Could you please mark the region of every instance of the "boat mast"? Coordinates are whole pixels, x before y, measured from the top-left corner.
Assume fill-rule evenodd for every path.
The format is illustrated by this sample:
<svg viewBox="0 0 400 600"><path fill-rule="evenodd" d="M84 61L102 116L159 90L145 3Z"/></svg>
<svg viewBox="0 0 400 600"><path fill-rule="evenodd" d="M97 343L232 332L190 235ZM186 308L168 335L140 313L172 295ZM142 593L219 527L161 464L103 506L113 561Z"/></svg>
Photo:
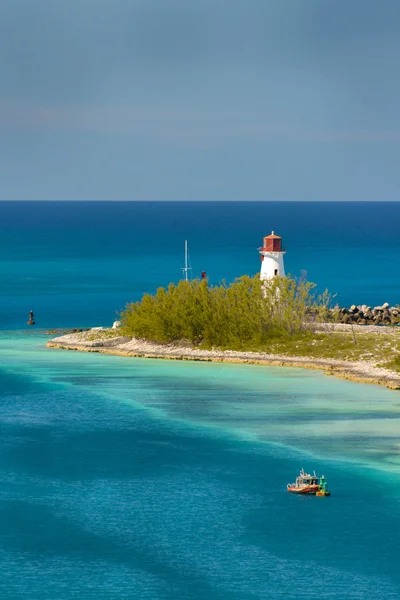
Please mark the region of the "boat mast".
<svg viewBox="0 0 400 600"><path fill-rule="evenodd" d="M182 267L182 270L184 274L185 281L187 281L189 280L188 273L191 269L191 267L189 267L188 254L188 243L186 239L185 241L185 265L183 269Z"/></svg>

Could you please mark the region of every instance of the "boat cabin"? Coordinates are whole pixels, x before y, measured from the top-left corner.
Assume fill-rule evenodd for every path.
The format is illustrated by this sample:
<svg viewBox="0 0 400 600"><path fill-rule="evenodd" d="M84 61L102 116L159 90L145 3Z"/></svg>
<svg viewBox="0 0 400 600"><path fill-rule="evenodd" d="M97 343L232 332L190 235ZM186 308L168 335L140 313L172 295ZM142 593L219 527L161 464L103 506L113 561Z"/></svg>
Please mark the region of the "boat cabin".
<svg viewBox="0 0 400 600"><path fill-rule="evenodd" d="M319 485L319 480L317 476L312 476L309 474L302 472L301 472L299 476L296 479L296 486L298 487L306 485Z"/></svg>

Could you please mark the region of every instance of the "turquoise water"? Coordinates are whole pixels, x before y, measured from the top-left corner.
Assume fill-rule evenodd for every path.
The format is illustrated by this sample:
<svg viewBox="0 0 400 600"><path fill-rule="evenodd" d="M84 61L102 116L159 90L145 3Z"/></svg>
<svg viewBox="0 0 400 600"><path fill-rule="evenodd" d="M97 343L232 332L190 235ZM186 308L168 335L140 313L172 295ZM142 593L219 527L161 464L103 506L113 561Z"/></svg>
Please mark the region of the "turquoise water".
<svg viewBox="0 0 400 600"><path fill-rule="evenodd" d="M296 275L307 269L310 279L338 294L341 304L400 302L400 203L249 203L3 203L0 227L0 598L6 600L123 600L262 600L266 598L363 600L400 599L400 438L400 394L379 387L355 384L306 370L135 359L45 349L45 328L109 326L127 302L181 277L184 239L188 239L194 277L206 269L211 283L258 271L260 239L274 229L284 237L286 270ZM297 498L285 491L301 467L325 474L333 493L330 498ZM29 310L34 310L38 328L24 330Z"/></svg>
<svg viewBox="0 0 400 600"><path fill-rule="evenodd" d="M46 336L21 332L3 332L0 336L1 441L0 464L0 598L15 599L128 599L249 600L269 598L399 599L400 595L399 551L400 514L400 479L399 456L400 394L375 386L355 384L300 369L145 360L45 349ZM285 488L301 467L326 474L333 493L330 498L301 498L288 495Z"/></svg>

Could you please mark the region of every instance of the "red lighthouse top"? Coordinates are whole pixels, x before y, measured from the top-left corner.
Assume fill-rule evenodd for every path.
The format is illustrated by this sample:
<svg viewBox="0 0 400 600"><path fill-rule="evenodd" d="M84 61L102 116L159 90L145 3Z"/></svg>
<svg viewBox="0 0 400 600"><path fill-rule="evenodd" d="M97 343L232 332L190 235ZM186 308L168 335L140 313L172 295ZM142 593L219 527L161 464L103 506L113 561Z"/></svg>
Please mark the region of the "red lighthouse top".
<svg viewBox="0 0 400 600"><path fill-rule="evenodd" d="M263 237L263 245L260 251L269 252L283 252L282 243L282 237L275 235L274 230L270 235Z"/></svg>

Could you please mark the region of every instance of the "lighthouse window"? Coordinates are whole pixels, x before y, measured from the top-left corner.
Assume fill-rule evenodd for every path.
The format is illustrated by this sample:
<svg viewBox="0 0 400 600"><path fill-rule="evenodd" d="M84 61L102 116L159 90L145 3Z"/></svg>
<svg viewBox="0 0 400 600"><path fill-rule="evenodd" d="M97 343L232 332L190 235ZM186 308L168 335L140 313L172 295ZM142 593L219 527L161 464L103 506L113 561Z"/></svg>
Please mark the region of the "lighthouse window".
<svg viewBox="0 0 400 600"><path fill-rule="evenodd" d="M275 269L274 272L274 276L277 276L278 274L278 269Z"/></svg>

